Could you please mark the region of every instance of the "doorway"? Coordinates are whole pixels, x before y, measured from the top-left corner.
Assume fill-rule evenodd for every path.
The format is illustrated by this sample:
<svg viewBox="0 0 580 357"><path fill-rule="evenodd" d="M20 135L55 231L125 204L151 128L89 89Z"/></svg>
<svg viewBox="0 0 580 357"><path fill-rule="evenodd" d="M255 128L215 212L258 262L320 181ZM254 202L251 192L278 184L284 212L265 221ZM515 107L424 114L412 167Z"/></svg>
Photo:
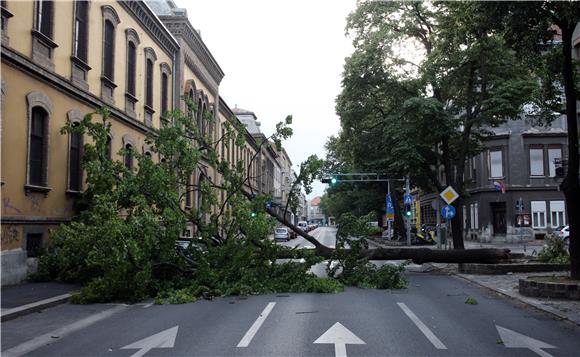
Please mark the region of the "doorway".
<svg viewBox="0 0 580 357"><path fill-rule="evenodd" d="M497 202L491 203L492 219L493 229L494 235L505 235L507 230L506 217L506 202Z"/></svg>

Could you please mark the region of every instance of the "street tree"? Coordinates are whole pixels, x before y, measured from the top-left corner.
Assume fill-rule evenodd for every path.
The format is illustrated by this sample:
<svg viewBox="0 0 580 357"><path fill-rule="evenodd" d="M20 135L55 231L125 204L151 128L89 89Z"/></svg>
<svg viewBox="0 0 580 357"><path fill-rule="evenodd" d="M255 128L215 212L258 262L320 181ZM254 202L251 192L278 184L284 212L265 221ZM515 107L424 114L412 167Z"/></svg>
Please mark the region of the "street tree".
<svg viewBox="0 0 580 357"><path fill-rule="evenodd" d="M463 249L462 216L461 206L466 193L463 177L466 160L485 149L481 141L490 133L489 129L522 115L524 105L538 101L538 85L534 75L506 44L504 38L495 31L489 19L475 16L464 16L474 4L463 2L363 2L348 18L347 31L353 36L354 52L346 61L343 76L343 89L337 100L337 112L340 116L342 129L337 140L351 166L363 166L400 176L410 175L414 185L427 192L441 191L448 185L453 186L462 197L453 203L458 214L452 223L454 249ZM533 115L545 115L544 111Z"/></svg>
<svg viewBox="0 0 580 357"><path fill-rule="evenodd" d="M573 59L572 37L580 19L580 6L575 2L559 2L545 1L529 3L513 2L489 2L477 4L473 9L478 16L494 23L497 30L502 32L510 45L522 60L535 70L541 80L543 100L537 103L542 110L566 115L568 132L567 173L560 187L566 197L566 209L570 231L571 276L576 279L580 279L580 169L577 109L577 102L580 98L578 87L580 78L578 60Z"/></svg>

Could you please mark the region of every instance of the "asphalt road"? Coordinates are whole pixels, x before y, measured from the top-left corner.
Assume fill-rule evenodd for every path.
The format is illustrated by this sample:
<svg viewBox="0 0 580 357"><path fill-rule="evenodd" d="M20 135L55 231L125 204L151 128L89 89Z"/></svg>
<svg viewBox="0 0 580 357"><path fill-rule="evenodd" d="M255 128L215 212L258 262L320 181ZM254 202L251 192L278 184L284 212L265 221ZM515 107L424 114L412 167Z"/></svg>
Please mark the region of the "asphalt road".
<svg viewBox="0 0 580 357"><path fill-rule="evenodd" d="M2 356L120 356L124 357L157 356L580 356L580 328L568 322L555 320L551 316L503 298L454 276L406 273L410 285L404 290L380 290L349 288L338 294L279 294L244 297L229 297L181 305L123 304L63 305L2 323ZM320 229L312 233L331 247L334 242L333 230ZM478 304L465 304L466 298L473 298ZM306 244L297 239L285 244Z"/></svg>
<svg viewBox="0 0 580 357"><path fill-rule="evenodd" d="M309 356L334 356L343 351L349 356L577 356L580 349L580 328L569 323L553 320L547 315L514 304L452 276L411 274L409 289L391 291L350 288L339 294L286 294L255 296L244 298L224 298L181 305L90 305L86 306L64 305L2 324L2 356L14 356L24 352L31 356ZM333 343L314 343L329 330L322 342L341 341L362 343L335 347ZM478 301L477 305L464 304L468 296ZM149 338L165 330L165 335ZM533 348L513 348L519 344ZM550 345L555 348L538 348Z"/></svg>

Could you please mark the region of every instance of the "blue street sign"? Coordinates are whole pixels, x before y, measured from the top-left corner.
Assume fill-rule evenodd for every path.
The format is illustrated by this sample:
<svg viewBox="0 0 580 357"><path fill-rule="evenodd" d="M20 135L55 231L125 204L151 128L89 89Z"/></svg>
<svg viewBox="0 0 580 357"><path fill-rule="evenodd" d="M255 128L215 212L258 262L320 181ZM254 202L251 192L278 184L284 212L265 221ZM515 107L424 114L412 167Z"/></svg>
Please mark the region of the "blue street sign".
<svg viewBox="0 0 580 357"><path fill-rule="evenodd" d="M450 205L446 205L442 207L441 212L442 217L446 219L451 219L455 217L456 213L455 207L454 207Z"/></svg>
<svg viewBox="0 0 580 357"><path fill-rule="evenodd" d="M267 201L266 204L266 208L271 209L272 207L272 201Z"/></svg>
<svg viewBox="0 0 580 357"><path fill-rule="evenodd" d="M412 195L410 193L406 193L404 196L404 204L406 204L411 205L412 203Z"/></svg>
<svg viewBox="0 0 580 357"><path fill-rule="evenodd" d="M394 219L394 208L393 203L391 198L390 193L386 195L386 215L388 220L390 220Z"/></svg>

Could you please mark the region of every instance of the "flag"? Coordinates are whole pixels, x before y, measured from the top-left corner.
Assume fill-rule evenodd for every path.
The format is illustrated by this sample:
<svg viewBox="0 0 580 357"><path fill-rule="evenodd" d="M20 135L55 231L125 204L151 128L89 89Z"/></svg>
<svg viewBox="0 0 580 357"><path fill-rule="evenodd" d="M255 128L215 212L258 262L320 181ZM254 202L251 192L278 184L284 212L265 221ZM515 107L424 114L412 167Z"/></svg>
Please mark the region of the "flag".
<svg viewBox="0 0 580 357"><path fill-rule="evenodd" d="M501 191L503 195L504 193L505 195L506 188L504 183L502 182L504 181L494 181L494 186L497 191Z"/></svg>

